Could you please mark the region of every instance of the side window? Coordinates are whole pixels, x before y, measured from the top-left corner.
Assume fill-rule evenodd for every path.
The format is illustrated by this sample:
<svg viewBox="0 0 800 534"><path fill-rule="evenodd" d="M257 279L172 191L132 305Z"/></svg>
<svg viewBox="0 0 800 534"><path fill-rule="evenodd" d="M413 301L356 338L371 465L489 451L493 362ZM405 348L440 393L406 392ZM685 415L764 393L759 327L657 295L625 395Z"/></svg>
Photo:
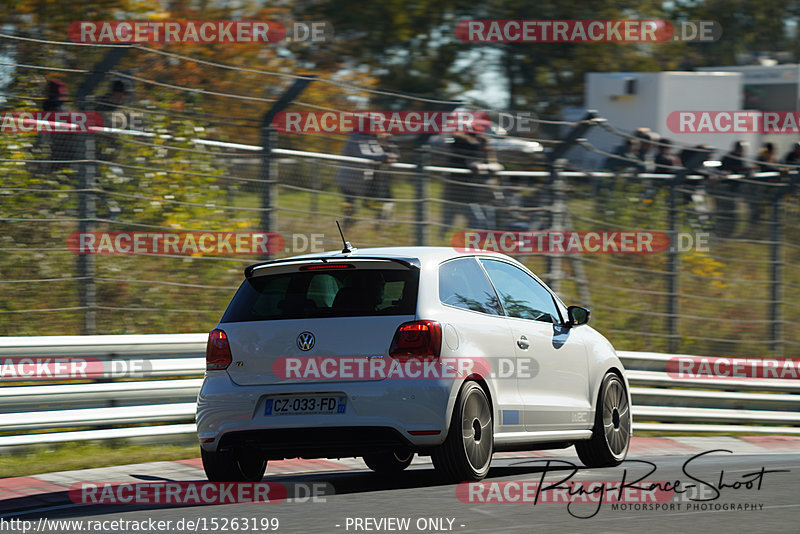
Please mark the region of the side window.
<svg viewBox="0 0 800 534"><path fill-rule="evenodd" d="M558 310L551 294L536 280L516 266L502 261L481 259L481 262L485 268L500 297L504 309L508 316L534 320L551 323L560 323Z"/></svg>
<svg viewBox="0 0 800 534"><path fill-rule="evenodd" d="M502 315L502 309L499 304L497 296L483 271L474 258L460 258L442 263L439 268L439 299L444 304L464 309L495 315Z"/></svg>

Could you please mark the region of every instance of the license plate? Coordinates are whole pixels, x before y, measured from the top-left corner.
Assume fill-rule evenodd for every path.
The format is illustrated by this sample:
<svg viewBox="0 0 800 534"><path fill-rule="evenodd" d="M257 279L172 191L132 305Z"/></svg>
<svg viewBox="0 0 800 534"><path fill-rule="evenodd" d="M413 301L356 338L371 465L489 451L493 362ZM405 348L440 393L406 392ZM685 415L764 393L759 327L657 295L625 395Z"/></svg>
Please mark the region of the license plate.
<svg viewBox="0 0 800 534"><path fill-rule="evenodd" d="M327 414L344 414L346 410L346 396L328 395L330 396L285 396L269 398L266 400L265 415L295 415L300 414L304 415Z"/></svg>

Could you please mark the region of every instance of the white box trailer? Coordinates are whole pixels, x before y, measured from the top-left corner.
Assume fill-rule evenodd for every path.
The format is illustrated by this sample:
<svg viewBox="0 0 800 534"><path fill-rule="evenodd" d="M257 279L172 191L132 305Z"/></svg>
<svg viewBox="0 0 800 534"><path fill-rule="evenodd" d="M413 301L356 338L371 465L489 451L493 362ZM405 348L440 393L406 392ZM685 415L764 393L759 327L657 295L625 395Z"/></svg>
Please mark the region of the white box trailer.
<svg viewBox="0 0 800 534"><path fill-rule="evenodd" d="M666 119L675 111L737 111L743 109L743 97L742 74L737 72L629 72L625 73L588 73L586 77L585 100L586 109L566 109L564 115L567 120L579 120L587 109L593 109L613 127L631 135L637 128L646 127L673 142L678 153L682 147L704 144L717 148L713 158L719 159L728 152L735 141L742 140L750 143L750 150L746 157L754 157L759 138L758 134L702 133L676 133L669 130ZM593 146L605 152L611 152L622 143L623 138L600 127L594 127L586 137ZM605 160L605 156L588 152L582 148L573 148L567 156L574 164L592 169L599 169Z"/></svg>
<svg viewBox="0 0 800 534"><path fill-rule="evenodd" d="M706 67L697 69L701 71L734 72L742 74L744 105L746 109L769 111L800 111L800 64L776 64L774 65L747 65L716 67ZM765 134L758 137L759 146L765 142L775 143L778 159L782 160L793 144L800 140L800 135L788 134Z"/></svg>

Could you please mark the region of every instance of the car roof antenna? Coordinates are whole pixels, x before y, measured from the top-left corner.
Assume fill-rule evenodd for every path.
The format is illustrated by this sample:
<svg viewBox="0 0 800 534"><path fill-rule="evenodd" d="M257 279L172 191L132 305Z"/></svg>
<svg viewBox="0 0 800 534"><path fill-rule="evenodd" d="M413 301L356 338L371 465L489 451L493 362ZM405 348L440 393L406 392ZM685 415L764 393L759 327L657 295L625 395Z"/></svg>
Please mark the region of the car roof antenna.
<svg viewBox="0 0 800 534"><path fill-rule="evenodd" d="M346 241L344 236L340 225L338 219L336 222L344 247L342 250L342 253L350 253L358 249L352 246L350 242Z"/></svg>

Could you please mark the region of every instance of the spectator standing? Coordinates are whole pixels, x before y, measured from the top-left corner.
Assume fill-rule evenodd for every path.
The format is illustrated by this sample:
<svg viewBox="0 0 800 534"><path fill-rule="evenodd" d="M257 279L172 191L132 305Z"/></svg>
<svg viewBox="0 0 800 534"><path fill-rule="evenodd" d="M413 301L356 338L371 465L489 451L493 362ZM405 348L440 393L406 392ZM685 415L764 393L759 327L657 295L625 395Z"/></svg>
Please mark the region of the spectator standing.
<svg viewBox="0 0 800 534"><path fill-rule="evenodd" d="M365 197L373 185L375 170L374 164L343 162L337 173L336 182L345 197L343 208L345 226L351 223L351 219L357 212L357 202L359 197ZM386 152L375 134L363 132L353 132L348 138L343 151L343 155L371 160L373 162L387 162L390 158L390 154Z"/></svg>
<svg viewBox="0 0 800 534"><path fill-rule="evenodd" d="M639 144L637 140L629 137L624 139L623 143L616 148L603 164L603 168L612 171L618 171L637 166L637 162L633 161L638 159Z"/></svg>
<svg viewBox="0 0 800 534"><path fill-rule="evenodd" d="M658 134L645 127L642 127L637 129L634 135L638 140L638 148L636 158L639 162L636 168L638 173L655 173L655 164L650 155L651 148L653 147L653 142L658 140ZM642 197L642 203L649 204L653 202L657 192L657 188L652 178L643 180L644 190Z"/></svg>
<svg viewBox="0 0 800 534"><path fill-rule="evenodd" d="M458 214L465 214L469 228L494 229L495 225L494 206L495 195L491 185L491 178L493 173L503 169L490 149L488 138L482 133L491 125L486 121L475 121L470 130L456 133L450 148L449 166L453 167L469 169L470 174L454 173L447 175L444 187L444 200L441 232L443 236Z"/></svg>
<svg viewBox="0 0 800 534"><path fill-rule="evenodd" d="M100 97L95 107L96 111L102 114L104 126L109 127L135 129L133 122L132 115L125 112L124 107L130 98L131 94L127 83L123 80L116 79L112 82L109 92Z"/></svg>
<svg viewBox="0 0 800 534"><path fill-rule="evenodd" d="M98 101L96 108L97 111L103 113L112 112L123 106L129 97L129 93L127 85L124 81L119 79L113 81L109 92L102 96Z"/></svg>
<svg viewBox="0 0 800 534"><path fill-rule="evenodd" d="M738 180L724 179L715 181L711 190L715 204L714 232L718 235L726 238L734 235L737 224L737 205L743 203L742 183ZM723 157L719 169L723 175L746 175L752 170L745 160L745 155L749 144L743 141L736 141L733 145L731 151Z"/></svg>
<svg viewBox="0 0 800 534"><path fill-rule="evenodd" d="M680 167L680 160L672 151L672 145L670 140L663 138L658 146L657 153L654 159L655 169L655 173L664 174L675 174L678 170L674 167Z"/></svg>
<svg viewBox="0 0 800 534"><path fill-rule="evenodd" d="M791 165L800 165L800 141L793 144L792 148L786 155L784 159L784 163Z"/></svg>
<svg viewBox="0 0 800 534"><path fill-rule="evenodd" d="M770 142L765 142L759 151L757 157L757 162L760 172L776 171L779 169L772 164L777 163L774 144Z"/></svg>
<svg viewBox="0 0 800 534"><path fill-rule="evenodd" d="M746 174L749 169L744 160L744 155L747 147L747 143L740 141L736 141L733 146L730 152L724 156L721 162L720 171L731 174Z"/></svg>
<svg viewBox="0 0 800 534"><path fill-rule="evenodd" d="M382 220L389 220L393 214L394 204L391 200L391 174L387 168L388 165L397 161L399 149L392 141L392 135L387 132L381 132L377 134L377 141L384 152L386 156L378 167L374 172L372 182L367 191L367 195L372 198L365 202L366 205L379 210L378 218Z"/></svg>
<svg viewBox="0 0 800 534"><path fill-rule="evenodd" d="M638 166L639 172L653 172L654 168L654 163L650 156L650 152L653 146L653 142L658 140L659 135L645 127L642 127L637 129L634 135L638 141L638 148L636 152L636 157L640 162Z"/></svg>
<svg viewBox="0 0 800 534"><path fill-rule="evenodd" d="M38 142L44 147L49 146L50 154L47 158L51 162L39 165L37 171L49 174L69 165L69 160L78 159L80 135L65 131L60 132L43 132L39 134ZM42 110L46 112L59 112L68 111L67 101L68 91L66 84L62 81L57 79L49 79L45 87L45 99L42 105Z"/></svg>
<svg viewBox="0 0 800 534"><path fill-rule="evenodd" d="M45 99L42 107L43 111L66 111L66 106L67 88L65 83L60 80L55 79L47 80L45 91Z"/></svg>
<svg viewBox="0 0 800 534"><path fill-rule="evenodd" d="M757 226L760 222L769 200L765 186L755 183L751 183L747 189L746 194L749 203L750 213L750 229L752 236L761 235L763 230ZM774 144L770 142L765 142L759 150L757 156L756 160L759 172L775 172L781 169L775 165L777 161ZM758 179L764 182L773 182L781 178L770 177Z"/></svg>

